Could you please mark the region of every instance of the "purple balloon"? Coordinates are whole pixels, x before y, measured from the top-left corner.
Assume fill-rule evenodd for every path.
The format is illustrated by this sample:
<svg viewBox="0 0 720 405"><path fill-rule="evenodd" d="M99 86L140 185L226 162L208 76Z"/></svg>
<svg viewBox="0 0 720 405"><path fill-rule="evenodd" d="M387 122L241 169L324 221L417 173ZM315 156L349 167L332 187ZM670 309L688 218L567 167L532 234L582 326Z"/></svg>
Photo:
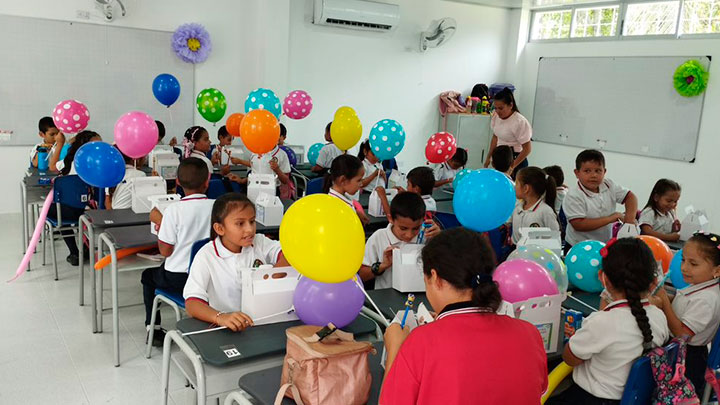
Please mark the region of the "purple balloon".
<svg viewBox="0 0 720 405"><path fill-rule="evenodd" d="M323 326L330 322L339 328L346 326L353 322L358 315L364 303L364 294L360 288L352 279L341 283L320 283L303 276L298 283L294 294L293 301L297 315L305 324Z"/></svg>
<svg viewBox="0 0 720 405"><path fill-rule="evenodd" d="M503 299L511 303L521 302L533 298L559 294L557 285L551 275L540 265L529 260L521 259L512 259L504 262L497 267L493 274L493 280L497 282Z"/></svg>
<svg viewBox="0 0 720 405"><path fill-rule="evenodd" d="M286 152L287 155L289 160L289 162L294 168L297 164L297 158L295 152L290 148L284 145L283 145L279 148Z"/></svg>

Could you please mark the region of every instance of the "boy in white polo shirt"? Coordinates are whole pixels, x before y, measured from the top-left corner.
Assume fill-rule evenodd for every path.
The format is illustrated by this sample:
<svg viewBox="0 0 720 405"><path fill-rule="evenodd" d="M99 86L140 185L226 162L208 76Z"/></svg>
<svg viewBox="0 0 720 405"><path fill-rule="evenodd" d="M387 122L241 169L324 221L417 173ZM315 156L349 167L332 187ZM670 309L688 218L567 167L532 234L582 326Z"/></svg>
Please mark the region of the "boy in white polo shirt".
<svg viewBox="0 0 720 405"><path fill-rule="evenodd" d="M604 155L600 151L594 150L585 150L576 157L576 168L574 172L578 180L577 186L573 188L567 193L562 206L568 221L566 235L565 254L573 245L586 240L594 240L606 242L612 237L612 224L621 220L626 223L636 223L637 204L637 198L631 191L604 177L606 172ZM616 204L625 204L625 215L616 211Z"/></svg>
<svg viewBox="0 0 720 405"><path fill-rule="evenodd" d="M320 151L316 161L316 165L312 167L311 171L318 173L324 173L330 169L333 160L337 157L345 153L345 152L341 150L333 143L331 135L331 127L332 121L326 125L324 138L328 142Z"/></svg>
<svg viewBox="0 0 720 405"><path fill-rule="evenodd" d="M177 169L177 182L185 191L186 195L182 200L167 207L164 214L155 209L150 213L150 219L158 228L158 248L161 254L167 258L161 266L144 270L141 279L146 310L145 326L150 325L155 289L159 288L181 296L187 279L191 247L194 242L209 237L211 213L214 200L208 199L204 193L208 189L210 175L208 167L202 159L191 157L182 160ZM153 336L153 345L161 348L164 338L164 331L158 327ZM157 312L156 325L160 325L160 311Z"/></svg>

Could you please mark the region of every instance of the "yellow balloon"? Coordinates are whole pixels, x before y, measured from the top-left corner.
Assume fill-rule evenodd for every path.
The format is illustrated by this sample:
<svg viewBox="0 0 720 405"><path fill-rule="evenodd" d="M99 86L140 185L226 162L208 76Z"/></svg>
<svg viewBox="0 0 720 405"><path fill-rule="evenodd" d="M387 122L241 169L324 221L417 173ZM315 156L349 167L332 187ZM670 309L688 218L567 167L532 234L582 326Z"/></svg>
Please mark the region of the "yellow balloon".
<svg viewBox="0 0 720 405"><path fill-rule="evenodd" d="M357 144L362 135L362 124L357 116L350 117L336 117L331 124L331 137L334 143L339 149L344 151L348 150Z"/></svg>
<svg viewBox="0 0 720 405"><path fill-rule="evenodd" d="M335 114L334 117L336 118L340 118L353 116L357 116L357 114L353 108L346 106L344 106L337 109Z"/></svg>
<svg viewBox="0 0 720 405"><path fill-rule="evenodd" d="M351 279L359 270L364 256L365 238L363 227L355 211L337 198L324 194L313 194L299 200L289 207L282 220L279 233L282 250L289 263L303 275L318 282L329 283L339 283Z"/></svg>
<svg viewBox="0 0 720 405"><path fill-rule="evenodd" d="M547 390L543 395L541 399L541 404L545 404L547 400L560 383L573 371L573 367L569 366L566 362L562 362L556 366L548 376L548 386Z"/></svg>

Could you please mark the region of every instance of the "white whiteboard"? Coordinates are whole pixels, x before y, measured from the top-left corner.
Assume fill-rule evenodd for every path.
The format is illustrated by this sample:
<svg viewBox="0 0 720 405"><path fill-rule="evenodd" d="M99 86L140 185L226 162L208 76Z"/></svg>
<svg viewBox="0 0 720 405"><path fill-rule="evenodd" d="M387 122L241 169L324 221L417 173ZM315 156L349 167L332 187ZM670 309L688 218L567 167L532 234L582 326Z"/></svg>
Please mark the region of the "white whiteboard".
<svg viewBox="0 0 720 405"><path fill-rule="evenodd" d="M711 60L707 57L693 56L675 56L671 57L618 57L540 58L533 116L533 140L589 148L690 162L694 160L705 94L689 98L680 96L673 87L673 75L677 67L688 59L697 59L708 69Z"/></svg>
<svg viewBox="0 0 720 405"><path fill-rule="evenodd" d="M181 61L171 49L171 33L147 30L0 15L0 35L4 57L0 67L0 130L14 132L10 138L2 137L2 143L9 145L31 145L39 142L37 123L42 116L50 116L54 106L63 99L76 99L86 104L90 113L89 129L100 133L104 140L112 142L114 124L122 114L132 110L144 111L165 124L168 137L181 135L193 123L194 101L194 66ZM170 73L177 78L181 86L180 98L169 109L159 103L152 94L152 81L159 73Z"/></svg>

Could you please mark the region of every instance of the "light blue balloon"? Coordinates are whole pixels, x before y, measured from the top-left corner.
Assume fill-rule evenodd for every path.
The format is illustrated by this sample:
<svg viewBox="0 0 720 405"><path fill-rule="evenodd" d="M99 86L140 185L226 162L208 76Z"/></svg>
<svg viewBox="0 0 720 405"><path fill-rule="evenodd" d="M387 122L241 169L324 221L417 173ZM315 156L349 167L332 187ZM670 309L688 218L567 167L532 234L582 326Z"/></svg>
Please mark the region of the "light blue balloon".
<svg viewBox="0 0 720 405"><path fill-rule="evenodd" d="M248 95L245 101L245 113L258 109L263 109L269 111L279 119L281 114L281 104L279 99L273 91L265 88L258 88L258 89L251 91Z"/></svg>
<svg viewBox="0 0 720 405"><path fill-rule="evenodd" d="M493 169L481 169L468 173L455 191L453 198L453 208L459 222L465 227L478 232L486 232L497 228L505 223L511 217L516 201L515 191L513 185L507 176Z"/></svg>
<svg viewBox="0 0 720 405"><path fill-rule="evenodd" d="M310 147L307 153L307 157L309 162L312 166L315 166L317 162L317 158L319 157L320 150L325 146L321 143L317 143L310 146Z"/></svg>
<svg viewBox="0 0 720 405"><path fill-rule="evenodd" d="M460 181L468 174L473 170L467 169L461 169L456 175L452 183L453 189L457 189L460 182Z"/></svg>
<svg viewBox="0 0 720 405"><path fill-rule="evenodd" d="M672 283L675 288L679 289L683 289L689 286L689 284L685 282L681 272L682 250L676 252L670 264L669 269L669 276Z"/></svg>
<svg viewBox="0 0 720 405"><path fill-rule="evenodd" d="M600 251L606 245L598 241L583 241L573 246L565 258L565 264L570 282L578 288L584 291L593 293L602 291L604 287L599 279L598 272L601 268L602 258Z"/></svg>
<svg viewBox="0 0 720 405"><path fill-rule="evenodd" d="M369 136L370 146L372 151L380 161L390 160L399 154L403 148L405 143L405 132L401 124L394 120L390 119L383 119L375 124L372 128Z"/></svg>

